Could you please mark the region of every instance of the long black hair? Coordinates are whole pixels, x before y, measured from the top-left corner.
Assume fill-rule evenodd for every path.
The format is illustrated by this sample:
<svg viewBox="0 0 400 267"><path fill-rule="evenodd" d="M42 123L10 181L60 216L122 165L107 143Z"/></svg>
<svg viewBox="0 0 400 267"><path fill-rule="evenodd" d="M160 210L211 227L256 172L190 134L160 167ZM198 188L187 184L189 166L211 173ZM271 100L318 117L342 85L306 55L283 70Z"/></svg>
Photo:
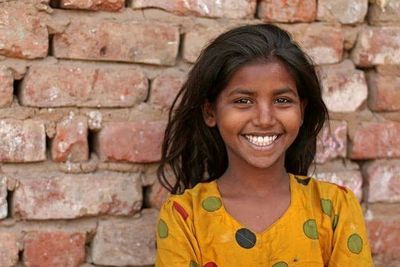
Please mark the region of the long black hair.
<svg viewBox="0 0 400 267"><path fill-rule="evenodd" d="M207 101L213 103L219 94L223 90L234 73L243 66L254 62L273 59L277 59L285 65L295 80L300 99L307 101L304 116L304 120L297 137L285 153L285 167L288 172L302 175L306 175L316 153L316 138L328 116L328 111L322 100L320 84L313 65L309 58L291 38L288 33L276 26L268 24L242 26L231 30L219 36L204 49L189 73L186 81L174 101L170 110L162 150L162 155L157 175L161 184L173 194L180 193L186 188L190 188L203 181L216 179L224 173L228 165L228 158L226 148L217 127L208 127L203 120L202 107ZM175 182L171 182L170 175L175 175Z"/></svg>

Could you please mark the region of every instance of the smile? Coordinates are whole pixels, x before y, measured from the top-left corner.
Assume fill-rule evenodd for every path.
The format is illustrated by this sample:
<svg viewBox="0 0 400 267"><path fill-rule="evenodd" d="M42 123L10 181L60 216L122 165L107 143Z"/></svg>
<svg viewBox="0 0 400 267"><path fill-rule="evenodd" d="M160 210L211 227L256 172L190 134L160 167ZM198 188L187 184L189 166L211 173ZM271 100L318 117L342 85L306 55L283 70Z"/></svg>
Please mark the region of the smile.
<svg viewBox="0 0 400 267"><path fill-rule="evenodd" d="M257 146L262 147L268 146L272 144L278 137L278 135L266 136L260 136L248 135L244 135L245 138L251 143Z"/></svg>

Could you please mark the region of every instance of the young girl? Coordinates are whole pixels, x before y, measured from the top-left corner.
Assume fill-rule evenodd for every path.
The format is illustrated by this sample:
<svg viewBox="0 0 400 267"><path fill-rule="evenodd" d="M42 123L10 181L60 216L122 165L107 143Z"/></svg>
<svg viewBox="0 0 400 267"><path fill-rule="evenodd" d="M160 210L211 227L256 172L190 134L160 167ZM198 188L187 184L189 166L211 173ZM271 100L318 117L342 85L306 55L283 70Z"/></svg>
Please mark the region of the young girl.
<svg viewBox="0 0 400 267"><path fill-rule="evenodd" d="M276 267L295 266L372 267L371 255L360 205L351 191L337 185L318 181L307 176L308 169L314 158L316 149L316 138L328 115L321 97L321 90L314 68L307 57L286 32L275 26L262 24L240 27L229 31L216 38L202 53L190 73L171 109L163 147L159 176L160 182L173 194L161 208L157 231L157 267L234 266L271 266ZM170 169L177 180L171 184L167 177Z"/></svg>

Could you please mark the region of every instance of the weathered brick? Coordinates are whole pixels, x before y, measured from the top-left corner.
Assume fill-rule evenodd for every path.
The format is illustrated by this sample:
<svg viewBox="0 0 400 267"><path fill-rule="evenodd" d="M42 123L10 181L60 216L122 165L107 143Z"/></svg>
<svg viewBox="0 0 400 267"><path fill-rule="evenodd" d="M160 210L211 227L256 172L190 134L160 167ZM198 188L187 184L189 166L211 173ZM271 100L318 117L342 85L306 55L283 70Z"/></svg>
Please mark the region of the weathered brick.
<svg viewBox="0 0 400 267"><path fill-rule="evenodd" d="M140 183L140 178L131 174L104 172L106 173L78 174L40 174L30 175L26 174L23 178L19 179L19 185L16 189L13 196L12 209L14 215L17 215L25 219L68 219L86 216L106 214L109 215L130 215L140 210L142 199L142 191Z"/></svg>
<svg viewBox="0 0 400 267"><path fill-rule="evenodd" d="M22 83L20 95L20 103L27 106L42 107L58 107L67 106L90 107L130 107L138 104L142 102L146 99L148 86L148 81L144 74L139 68L116 66L101 67L84 65L79 66L57 65L50 65L31 66Z"/></svg>
<svg viewBox="0 0 400 267"><path fill-rule="evenodd" d="M82 0L61 0L60 2L60 6L61 8L70 9L76 9L93 10L98 11L96 10L113 11L117 11L123 8L125 4L125 0L96 0L92 1Z"/></svg>
<svg viewBox="0 0 400 267"><path fill-rule="evenodd" d="M13 77L12 72L8 69L0 65L0 107L6 107L11 105L13 98Z"/></svg>
<svg viewBox="0 0 400 267"><path fill-rule="evenodd" d="M396 27L365 27L361 30L355 47L352 51L351 56L354 63L358 66L365 67L382 64L400 64L400 42L398 41L400 38L400 27Z"/></svg>
<svg viewBox="0 0 400 267"><path fill-rule="evenodd" d="M91 256L95 264L101 265L124 266L130 265L139 266L154 264L155 258L155 231L158 212L153 209L146 209L141 211L141 217L136 219L128 218L101 220L91 246Z"/></svg>
<svg viewBox="0 0 400 267"><path fill-rule="evenodd" d="M53 47L55 57L62 58L115 61L134 62L161 65L174 65L178 51L179 41L179 36L178 27L154 22L123 21L109 20L92 17L88 17L77 20L73 20L68 26L64 33L54 34Z"/></svg>
<svg viewBox="0 0 400 267"><path fill-rule="evenodd" d="M400 111L400 76L388 75L381 75L375 72L369 72L367 75L367 79L369 87L369 95L368 100L369 108L374 111Z"/></svg>
<svg viewBox="0 0 400 267"><path fill-rule="evenodd" d="M400 157L400 123L396 122L362 122L352 129L350 131L350 148L349 153L351 159L364 159L387 158Z"/></svg>
<svg viewBox="0 0 400 267"><path fill-rule="evenodd" d="M148 207L160 209L162 205L170 194L169 194L168 190L163 187L157 179L152 185L146 188L144 194L144 198L145 206Z"/></svg>
<svg viewBox="0 0 400 267"><path fill-rule="evenodd" d="M186 78L186 74L182 72L169 72L167 73L163 73L156 77L153 81L151 87L150 99L150 103L154 105L159 106L164 109L168 109L171 107L172 103L183 84Z"/></svg>
<svg viewBox="0 0 400 267"><path fill-rule="evenodd" d="M379 160L367 164L363 166L363 170L366 178L368 182L368 202L400 202L400 161L396 160L385 161Z"/></svg>
<svg viewBox="0 0 400 267"><path fill-rule="evenodd" d="M7 178L3 176L0 176L0 220L6 218L8 213L7 193ZM0 263L1 261L1 253L0 255ZM1 263L0 266L2 266ZM0 250L1 252L1 248Z"/></svg>
<svg viewBox="0 0 400 267"><path fill-rule="evenodd" d="M258 8L258 16L259 18L269 22L273 21L278 22L311 22L315 20L316 16L317 8L317 4L315 0L302 0L292 1L270 0L260 0Z"/></svg>
<svg viewBox="0 0 400 267"><path fill-rule="evenodd" d="M340 157L345 158L347 149L347 123L344 121L330 121L329 124L324 125L324 127L321 131L317 139L317 144L316 163L324 163L335 158Z"/></svg>
<svg viewBox="0 0 400 267"><path fill-rule="evenodd" d="M368 0L337 0L333 1L329 0L318 0L318 7L317 18L322 21L337 22L344 24L350 24L361 23L363 22L368 10Z"/></svg>
<svg viewBox="0 0 400 267"><path fill-rule="evenodd" d="M318 180L326 181L329 182L344 186L352 190L358 199L359 200L363 199L362 198L362 190L363 180L360 171L356 170L347 170L343 171L342 170L338 171L324 172L319 172L315 175Z"/></svg>
<svg viewBox="0 0 400 267"><path fill-rule="evenodd" d="M57 124L56 134L53 140L51 149L52 155L53 160L58 161L66 161L66 160L74 162L80 161L84 161L88 160L89 155L88 146L88 127L87 118L83 116L76 116L71 112L69 117L66 118Z"/></svg>
<svg viewBox="0 0 400 267"><path fill-rule="evenodd" d="M368 93L368 89L365 77L364 72L356 69L353 63L350 60L346 60L341 63L334 65L330 65L320 66L318 70L321 78L322 90L322 97L329 111L338 112L350 112L358 110L367 99Z"/></svg>
<svg viewBox="0 0 400 267"><path fill-rule="evenodd" d="M23 261L26 267L34 267L38 266L45 267L79 267L85 260L85 249L86 235L82 233L52 232L29 232L24 239L24 246Z"/></svg>
<svg viewBox="0 0 400 267"><path fill-rule="evenodd" d="M382 256L388 260L395 259L400 259L400 206L397 204L369 204L365 216L366 224L371 247L373 254L377 254Z"/></svg>
<svg viewBox="0 0 400 267"><path fill-rule="evenodd" d="M0 30L0 55L4 55L10 57L23 58L27 59L42 58L47 56L48 46L48 33L46 25L37 10L32 3L24 3L24 1L12 1L10 2L0 3Z"/></svg>
<svg viewBox="0 0 400 267"><path fill-rule="evenodd" d="M397 0L390 0L386 1L372 1L372 2L369 7L368 12L368 20L369 24L373 25L394 24L394 23L398 24L400 21L400 2Z"/></svg>
<svg viewBox="0 0 400 267"><path fill-rule="evenodd" d="M133 0L131 6L134 8L144 8L153 7L162 9L180 15L191 15L209 17L222 17L239 19L240 18L253 18L256 9L257 1L255 0L226 0L222 1L208 0L171 0L167 1L161 0Z"/></svg>
<svg viewBox="0 0 400 267"><path fill-rule="evenodd" d="M187 61L193 63L196 61L201 52L209 42L227 30L229 29L224 26L213 27L209 27L198 25L191 30L185 34L183 46L183 58Z"/></svg>
<svg viewBox="0 0 400 267"><path fill-rule="evenodd" d="M340 62L342 58L344 41L344 35L339 26L320 23L313 23L311 24L280 24L280 26L290 32L294 39L311 58L316 65L327 64L331 64Z"/></svg>
<svg viewBox="0 0 400 267"><path fill-rule="evenodd" d="M5 267L11 267L15 266L18 261L18 255L19 251L17 243L18 242L16 234L12 233L5 232L0 230L0 266Z"/></svg>
<svg viewBox="0 0 400 267"><path fill-rule="evenodd" d="M45 131L44 124L41 122L29 120L23 121L9 119L0 120L0 162L29 162L42 161L46 159L45 151L46 147Z"/></svg>
<svg viewBox="0 0 400 267"><path fill-rule="evenodd" d="M114 122L104 123L103 129L96 135L96 144L95 148L100 158L105 161L116 161L139 162L154 162L159 160L161 155L161 147L166 123L163 121L139 121L137 122Z"/></svg>

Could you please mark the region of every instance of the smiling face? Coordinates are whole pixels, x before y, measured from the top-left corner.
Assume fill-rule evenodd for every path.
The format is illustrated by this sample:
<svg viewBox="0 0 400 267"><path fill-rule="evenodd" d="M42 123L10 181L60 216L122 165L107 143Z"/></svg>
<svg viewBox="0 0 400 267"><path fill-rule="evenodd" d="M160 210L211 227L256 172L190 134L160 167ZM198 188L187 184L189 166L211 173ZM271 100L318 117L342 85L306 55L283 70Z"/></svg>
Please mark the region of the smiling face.
<svg viewBox="0 0 400 267"><path fill-rule="evenodd" d="M305 103L300 100L294 79L279 60L272 60L267 63L255 63L244 66L235 72L228 84L222 91L215 102L204 106L204 117L206 124L210 127L217 126L226 146L229 162L228 169L232 166L239 167L252 167L265 169L270 168L284 168L285 152L294 141L301 127Z"/></svg>

